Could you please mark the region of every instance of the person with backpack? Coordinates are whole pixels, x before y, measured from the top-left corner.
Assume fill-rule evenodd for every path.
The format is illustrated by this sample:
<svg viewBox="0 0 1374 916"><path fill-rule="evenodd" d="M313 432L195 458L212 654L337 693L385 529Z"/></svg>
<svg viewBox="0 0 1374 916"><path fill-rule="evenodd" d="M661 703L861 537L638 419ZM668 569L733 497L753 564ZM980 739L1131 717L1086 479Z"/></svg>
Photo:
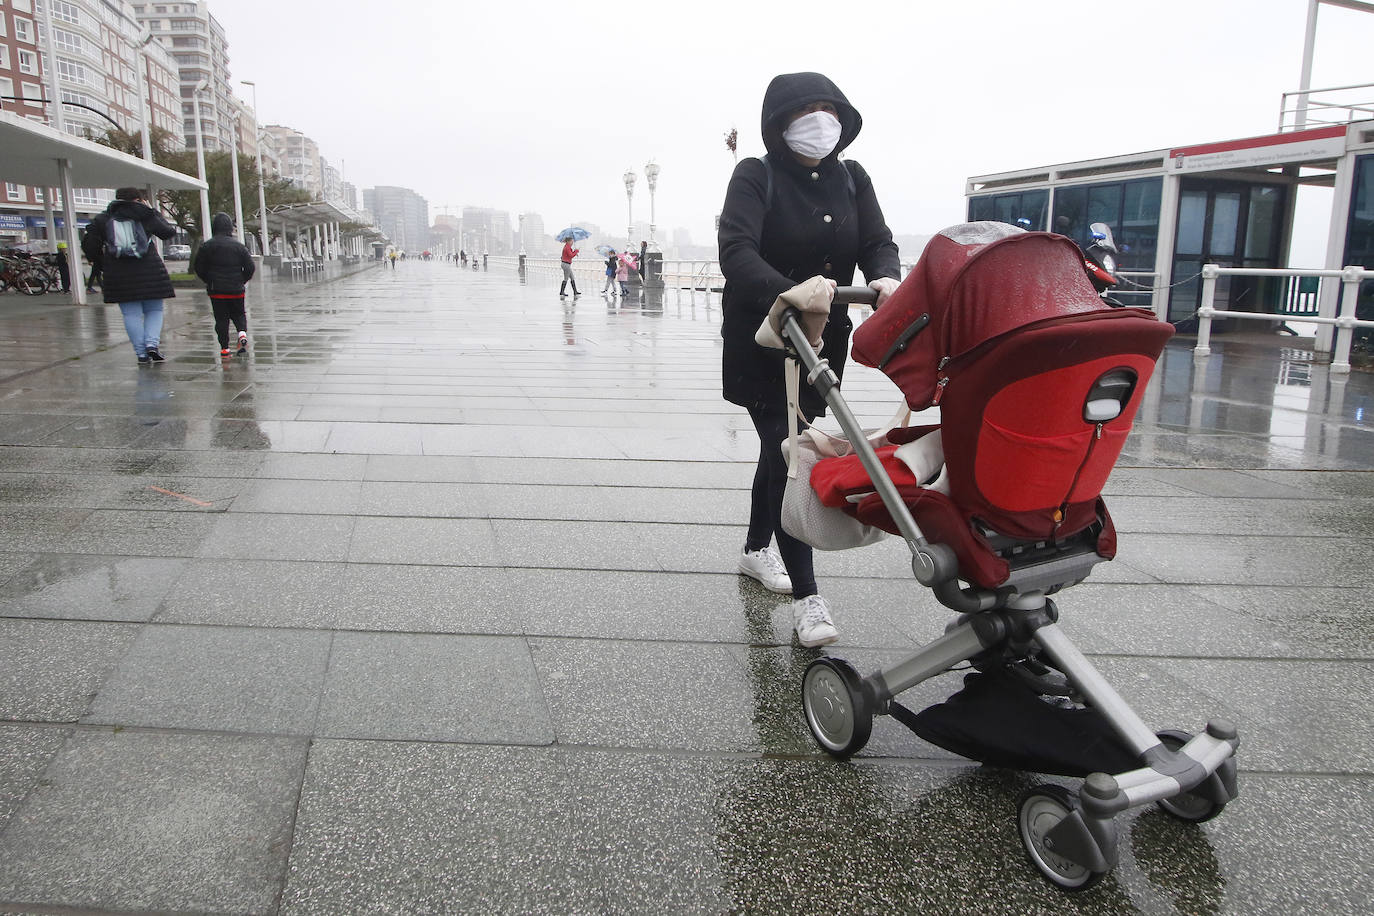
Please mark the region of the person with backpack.
<svg viewBox="0 0 1374 916"><path fill-rule="evenodd" d="M119 304L128 336L140 365L164 360L159 346L164 314L164 300L175 296L168 272L151 238L172 239L177 230L145 202L142 190L132 187L119 188L106 210L92 218L82 242L83 253L92 264L100 266L102 298L106 304Z"/></svg>
<svg viewBox="0 0 1374 916"><path fill-rule="evenodd" d="M245 306L246 282L252 278L256 266L247 248L235 237L233 220L227 213L221 212L214 215L211 222L213 237L199 247L194 263L193 271L206 285L213 312L216 332L222 357L230 356L228 330L231 319L237 331L237 353L245 353L247 349L246 317Z"/></svg>
<svg viewBox="0 0 1374 916"><path fill-rule="evenodd" d="M760 440L760 454L752 485L749 523L738 572L754 578L770 591L793 595L793 623L801 646L824 646L839 638L828 603L818 593L810 547L782 530L781 509L788 465L780 445L787 436L788 419L783 352L756 344L755 334L779 295L815 277L823 277L831 287L852 284L856 267L876 291L878 307L895 290L901 274L897 248L883 217L870 177L856 161L838 159L859 133L863 118L833 82L820 73L794 73L775 76L765 91L760 122L767 156L740 160L731 177L720 217L718 240L720 263L725 282L722 297L722 397L748 410ZM823 336L822 352L837 377L843 376L852 324L845 304L833 305ZM804 385L798 406L804 423L826 413L824 400L813 388Z"/></svg>

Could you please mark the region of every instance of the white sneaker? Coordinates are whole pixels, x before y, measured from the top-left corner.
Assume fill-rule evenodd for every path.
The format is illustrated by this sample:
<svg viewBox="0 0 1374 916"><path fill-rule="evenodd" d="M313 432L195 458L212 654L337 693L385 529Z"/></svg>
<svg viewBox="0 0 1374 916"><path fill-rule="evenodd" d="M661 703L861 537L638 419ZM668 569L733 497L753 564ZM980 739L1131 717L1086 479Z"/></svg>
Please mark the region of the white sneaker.
<svg viewBox="0 0 1374 916"><path fill-rule="evenodd" d="M766 588L776 593L788 594L792 593L792 583L780 556L772 545L759 550L743 552L739 561L739 572L757 580Z"/></svg>
<svg viewBox="0 0 1374 916"><path fill-rule="evenodd" d="M827 602L820 595L812 595L792 602L794 623L799 643L805 647L816 647L830 644L838 640L838 632L833 623Z"/></svg>

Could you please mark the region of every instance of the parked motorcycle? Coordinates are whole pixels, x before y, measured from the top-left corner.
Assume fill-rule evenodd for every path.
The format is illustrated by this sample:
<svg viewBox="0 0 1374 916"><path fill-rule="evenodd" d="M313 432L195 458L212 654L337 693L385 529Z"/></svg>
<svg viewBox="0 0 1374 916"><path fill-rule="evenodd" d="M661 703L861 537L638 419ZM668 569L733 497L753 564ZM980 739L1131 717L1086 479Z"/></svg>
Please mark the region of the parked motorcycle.
<svg viewBox="0 0 1374 916"><path fill-rule="evenodd" d="M1090 225L1090 232L1093 242L1083 251L1086 272L1095 289L1108 304L1119 307L1123 305L1108 294L1121 283L1117 275L1117 258L1120 252L1115 243L1109 226L1104 223L1097 222Z"/></svg>

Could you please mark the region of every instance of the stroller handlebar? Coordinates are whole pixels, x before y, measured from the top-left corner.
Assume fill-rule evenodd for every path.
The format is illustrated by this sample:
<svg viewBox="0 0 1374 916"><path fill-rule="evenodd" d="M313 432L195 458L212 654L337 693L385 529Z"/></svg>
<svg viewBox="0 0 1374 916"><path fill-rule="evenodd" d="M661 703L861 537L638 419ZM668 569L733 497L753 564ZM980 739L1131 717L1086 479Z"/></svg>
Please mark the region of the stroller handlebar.
<svg viewBox="0 0 1374 916"><path fill-rule="evenodd" d="M836 290L833 302L844 304L861 304L871 306L875 304L878 292L868 286L840 286Z"/></svg>

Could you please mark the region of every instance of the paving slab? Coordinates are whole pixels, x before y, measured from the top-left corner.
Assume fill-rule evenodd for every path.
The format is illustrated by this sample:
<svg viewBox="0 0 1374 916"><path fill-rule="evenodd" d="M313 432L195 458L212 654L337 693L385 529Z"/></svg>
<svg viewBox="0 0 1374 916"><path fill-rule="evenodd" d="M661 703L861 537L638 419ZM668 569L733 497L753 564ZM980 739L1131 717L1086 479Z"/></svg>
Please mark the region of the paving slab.
<svg viewBox="0 0 1374 916"><path fill-rule="evenodd" d="M286 862L305 751L305 743L286 739L101 732L78 732L68 739L0 834L0 899L10 904L52 905L79 909L274 913Z"/></svg>

